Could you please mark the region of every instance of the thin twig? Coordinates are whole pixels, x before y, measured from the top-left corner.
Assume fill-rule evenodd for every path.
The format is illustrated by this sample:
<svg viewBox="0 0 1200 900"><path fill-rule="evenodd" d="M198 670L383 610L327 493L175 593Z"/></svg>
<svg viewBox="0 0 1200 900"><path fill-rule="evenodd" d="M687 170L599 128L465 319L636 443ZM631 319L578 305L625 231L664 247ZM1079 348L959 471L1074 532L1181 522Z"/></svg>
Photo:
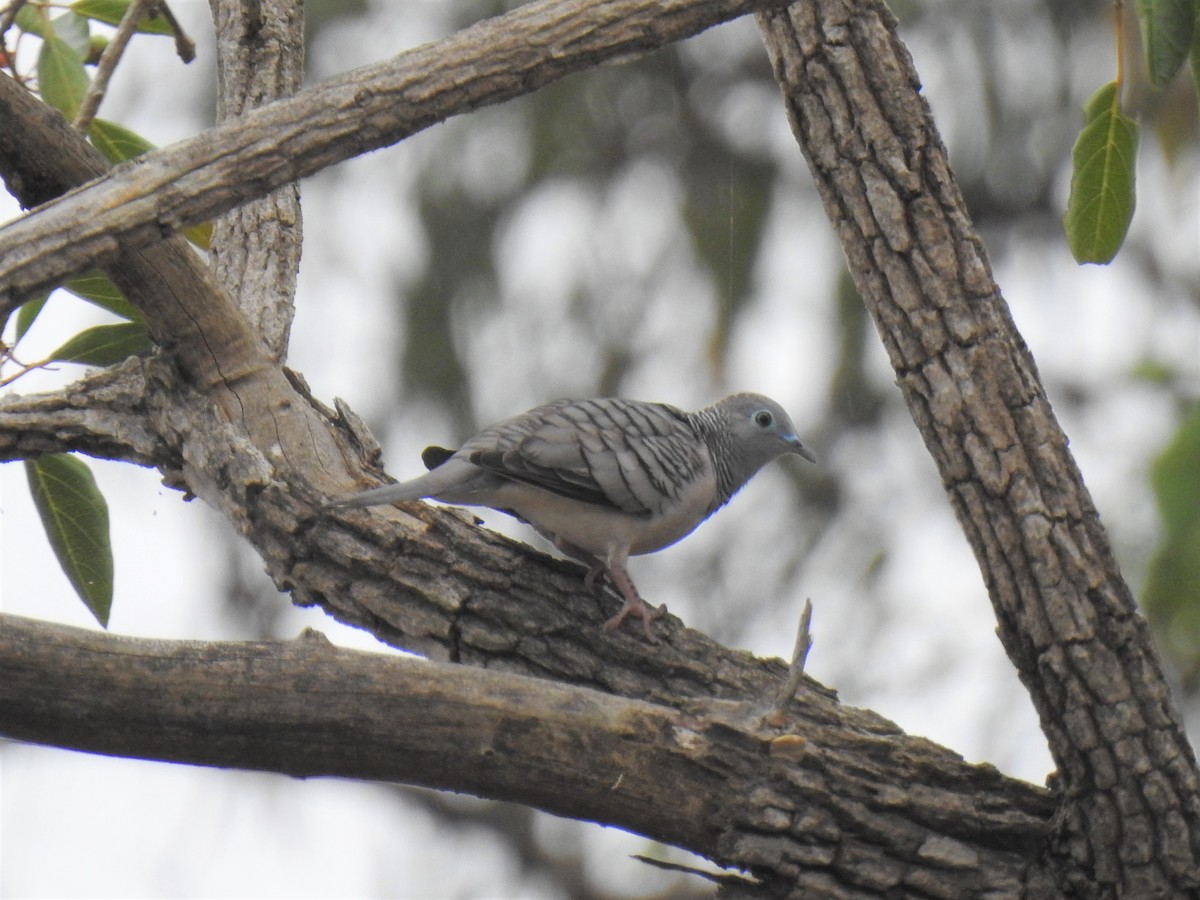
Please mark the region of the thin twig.
<svg viewBox="0 0 1200 900"><path fill-rule="evenodd" d="M195 44L186 34L165 0L159 0L151 7L150 16L160 16L166 20L173 33L177 54L185 64L192 62L196 56Z"/></svg>
<svg viewBox="0 0 1200 900"><path fill-rule="evenodd" d="M17 15L28 0L14 0L0 15L0 51L16 79L21 81L16 65L15 56L15 51L11 53L7 50L6 35L14 23Z"/></svg>
<svg viewBox="0 0 1200 900"><path fill-rule="evenodd" d="M25 5L28 0L15 0L0 13L0 40L11 27L20 11Z"/></svg>
<svg viewBox="0 0 1200 900"><path fill-rule="evenodd" d="M154 0L132 0L116 29L114 36L104 50L97 64L94 76L73 123L73 127L82 133L86 134L104 96L110 79L121 57L139 22L145 17L148 7Z"/></svg>
<svg viewBox="0 0 1200 900"><path fill-rule="evenodd" d="M49 371L55 371L50 365L57 361L52 357L48 357L38 362L26 364L15 359L10 352L7 357L22 369L11 376L0 378L0 388L6 387L31 372L41 369Z"/></svg>

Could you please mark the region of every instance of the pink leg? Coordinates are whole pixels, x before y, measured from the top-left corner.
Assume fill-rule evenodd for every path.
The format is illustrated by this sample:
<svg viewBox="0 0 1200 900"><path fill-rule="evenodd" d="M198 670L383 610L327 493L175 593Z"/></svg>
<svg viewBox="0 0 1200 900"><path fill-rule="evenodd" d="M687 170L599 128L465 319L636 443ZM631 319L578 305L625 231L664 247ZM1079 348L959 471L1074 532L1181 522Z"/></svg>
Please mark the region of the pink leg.
<svg viewBox="0 0 1200 900"><path fill-rule="evenodd" d="M660 643L653 633L652 622L663 616L667 611L665 606L657 608L650 607L640 596L628 573L623 566L611 564L607 569L608 575L624 598L624 603L619 612L605 623L604 628L610 631L618 629L625 619L631 616L641 619L647 640L653 644Z"/></svg>
<svg viewBox="0 0 1200 900"><path fill-rule="evenodd" d="M643 601L625 567L626 551L611 555L607 564L591 554L559 538L554 538L554 544L565 554L590 566L584 580L585 586L590 592L596 590L596 580L599 575L606 573L625 602L617 614L605 623L604 628L610 631L616 630L630 616L641 619L647 639L654 644L660 643L653 633L651 623L667 613L666 607L653 608Z"/></svg>

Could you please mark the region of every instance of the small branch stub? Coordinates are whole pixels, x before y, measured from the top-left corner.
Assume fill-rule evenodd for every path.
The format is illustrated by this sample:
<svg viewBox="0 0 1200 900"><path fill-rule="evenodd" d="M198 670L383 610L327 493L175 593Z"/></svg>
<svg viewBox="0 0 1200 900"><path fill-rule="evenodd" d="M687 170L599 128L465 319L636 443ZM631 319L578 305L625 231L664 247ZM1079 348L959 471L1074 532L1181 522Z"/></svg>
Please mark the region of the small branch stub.
<svg viewBox="0 0 1200 900"><path fill-rule="evenodd" d="M807 657L812 645L810 629L812 610L811 598L807 598L799 621L797 636L787 679L781 687L771 706L764 715L764 723L777 726L783 724L785 710L798 693L802 685Z"/></svg>

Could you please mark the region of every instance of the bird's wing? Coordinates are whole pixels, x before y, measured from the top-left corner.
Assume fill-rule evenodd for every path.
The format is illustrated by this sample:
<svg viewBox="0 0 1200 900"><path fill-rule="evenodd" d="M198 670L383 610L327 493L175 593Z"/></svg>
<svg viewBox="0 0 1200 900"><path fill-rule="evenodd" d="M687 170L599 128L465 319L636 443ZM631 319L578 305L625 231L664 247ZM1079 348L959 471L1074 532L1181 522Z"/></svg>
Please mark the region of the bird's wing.
<svg viewBox="0 0 1200 900"><path fill-rule="evenodd" d="M483 469L513 481L532 485L581 502L613 508L630 515L651 516L668 512L687 487L712 474L707 449L688 423L687 415L668 405L613 399L556 402L538 408L488 429L467 443L458 454Z"/></svg>

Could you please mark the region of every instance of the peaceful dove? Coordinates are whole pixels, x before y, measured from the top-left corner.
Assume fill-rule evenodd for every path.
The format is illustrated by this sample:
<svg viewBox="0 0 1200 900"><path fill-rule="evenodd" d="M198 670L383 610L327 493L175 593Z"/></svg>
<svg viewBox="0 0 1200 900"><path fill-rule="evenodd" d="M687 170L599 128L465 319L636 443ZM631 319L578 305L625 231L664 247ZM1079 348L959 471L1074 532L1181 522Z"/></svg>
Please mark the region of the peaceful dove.
<svg viewBox="0 0 1200 900"><path fill-rule="evenodd" d="M802 444L788 415L776 402L757 394L741 392L691 414L665 404L620 399L558 400L500 422L478 433L455 451L431 446L421 455L430 472L408 481L380 487L330 502L327 507L359 507L428 498L451 504L489 507L512 515L532 526L562 552L591 566L584 583L591 589L598 575L605 572L625 602L604 628L614 630L629 616L642 619L647 639L656 643L650 624L666 611L646 605L627 571L627 557L657 551L679 541L724 504L763 466L782 454L795 454L815 463L816 456Z"/></svg>

